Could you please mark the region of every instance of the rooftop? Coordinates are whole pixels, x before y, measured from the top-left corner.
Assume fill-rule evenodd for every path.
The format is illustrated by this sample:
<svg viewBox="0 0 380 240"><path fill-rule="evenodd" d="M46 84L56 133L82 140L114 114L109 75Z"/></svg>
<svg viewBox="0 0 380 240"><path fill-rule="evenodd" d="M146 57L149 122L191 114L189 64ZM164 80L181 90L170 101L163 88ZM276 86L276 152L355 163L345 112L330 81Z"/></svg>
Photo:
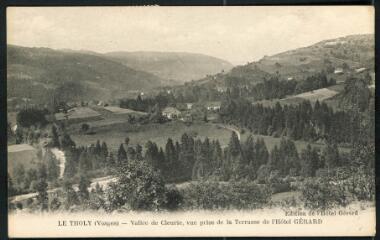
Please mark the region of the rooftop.
<svg viewBox="0 0 380 240"><path fill-rule="evenodd" d="M103 108L113 113L118 114L128 114L133 113L146 114L146 113L138 111L135 111L130 109L122 108L115 106L108 106Z"/></svg>
<svg viewBox="0 0 380 240"><path fill-rule="evenodd" d="M168 107L164 108L162 112L181 112L179 110L173 107Z"/></svg>
<svg viewBox="0 0 380 240"><path fill-rule="evenodd" d="M28 144L18 144L14 145L9 145L8 148L8 153L18 152L25 151L32 151L37 150L34 147Z"/></svg>
<svg viewBox="0 0 380 240"><path fill-rule="evenodd" d="M66 115L68 119L86 118L100 116L100 114L90 108L86 107L76 107L74 108L66 114L64 113L57 113L55 114L55 118L58 120L62 120L66 119Z"/></svg>

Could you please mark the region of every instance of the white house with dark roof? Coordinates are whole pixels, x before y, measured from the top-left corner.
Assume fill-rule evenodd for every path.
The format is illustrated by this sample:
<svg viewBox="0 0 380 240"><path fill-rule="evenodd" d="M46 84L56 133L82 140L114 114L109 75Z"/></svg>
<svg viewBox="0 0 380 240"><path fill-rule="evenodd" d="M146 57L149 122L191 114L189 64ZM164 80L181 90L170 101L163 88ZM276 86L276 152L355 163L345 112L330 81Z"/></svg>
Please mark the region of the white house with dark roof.
<svg viewBox="0 0 380 240"><path fill-rule="evenodd" d="M177 109L173 107L167 107L162 110L162 115L168 118L169 119L174 119L178 118L181 114L181 112Z"/></svg>

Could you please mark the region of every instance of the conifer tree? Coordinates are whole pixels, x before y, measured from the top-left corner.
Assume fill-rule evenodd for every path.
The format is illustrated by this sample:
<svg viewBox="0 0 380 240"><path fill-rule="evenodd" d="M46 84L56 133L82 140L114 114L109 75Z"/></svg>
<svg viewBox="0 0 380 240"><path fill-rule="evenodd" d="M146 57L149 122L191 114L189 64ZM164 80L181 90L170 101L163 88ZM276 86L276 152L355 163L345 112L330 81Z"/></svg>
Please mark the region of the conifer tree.
<svg viewBox="0 0 380 240"><path fill-rule="evenodd" d="M337 143L329 142L326 147L324 153L325 162L325 166L330 170L335 168L339 166L340 162L339 150L336 144Z"/></svg>
<svg viewBox="0 0 380 240"><path fill-rule="evenodd" d="M116 163L115 160L115 159L112 152L110 152L106 160L107 162L107 167L112 168L114 167Z"/></svg>
<svg viewBox="0 0 380 240"><path fill-rule="evenodd" d="M51 143L52 147L55 147L60 148L59 136L57 130L56 126L54 125L52 125L51 132L52 136L52 140Z"/></svg>
<svg viewBox="0 0 380 240"><path fill-rule="evenodd" d="M314 177L319 164L319 159L318 152L314 149L311 148L310 144L308 144L306 148L301 153L301 174L305 177Z"/></svg>
<svg viewBox="0 0 380 240"><path fill-rule="evenodd" d="M63 185L64 192L65 194L65 198L64 205L66 210L68 210L71 206L79 204L79 200L77 194L73 188L71 182L67 181L65 181Z"/></svg>
<svg viewBox="0 0 380 240"><path fill-rule="evenodd" d="M69 149L65 151L65 162L64 175L65 179L70 179L75 175L77 171L76 153L73 149Z"/></svg>
<svg viewBox="0 0 380 240"><path fill-rule="evenodd" d="M57 179L58 179L60 170L59 168L58 161L53 153L49 150L47 150L44 157L45 158L44 162L46 163L47 167L47 177L49 181L53 181Z"/></svg>
<svg viewBox="0 0 380 240"><path fill-rule="evenodd" d="M47 173L45 164L40 164L38 168L38 173L37 192L38 192L37 199L38 203L40 207L41 211L47 211L48 209L48 195L47 190L48 186L47 179Z"/></svg>
<svg viewBox="0 0 380 240"><path fill-rule="evenodd" d="M117 161L118 159L118 164L121 164L127 161L127 154L123 146L123 144L120 144L120 146L118 150Z"/></svg>
<svg viewBox="0 0 380 240"><path fill-rule="evenodd" d="M79 198L83 204L86 200L90 199L89 198L89 193L88 189L90 186L91 181L87 178L86 174L81 174L78 188L79 188L78 194Z"/></svg>

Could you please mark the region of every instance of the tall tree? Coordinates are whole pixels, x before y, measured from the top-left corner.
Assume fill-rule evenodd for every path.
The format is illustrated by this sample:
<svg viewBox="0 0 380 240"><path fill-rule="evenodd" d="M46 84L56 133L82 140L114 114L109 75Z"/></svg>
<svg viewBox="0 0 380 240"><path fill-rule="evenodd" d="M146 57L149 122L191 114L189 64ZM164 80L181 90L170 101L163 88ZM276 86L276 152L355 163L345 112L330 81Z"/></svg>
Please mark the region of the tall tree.
<svg viewBox="0 0 380 240"><path fill-rule="evenodd" d="M65 194L65 198L64 205L66 210L71 209L69 208L75 205L79 204L79 200L76 192L75 191L72 186L72 183L68 181L65 181L63 185L64 192Z"/></svg>
<svg viewBox="0 0 380 240"><path fill-rule="evenodd" d="M340 157L338 148L336 143L332 142L328 143L324 151L325 166L329 169L327 170L333 169L338 166L340 165Z"/></svg>
<svg viewBox="0 0 380 240"><path fill-rule="evenodd" d="M86 149L82 151L79 157L79 171L82 173L87 173L87 171L92 170L92 158L90 156L89 151L90 150Z"/></svg>
<svg viewBox="0 0 380 240"><path fill-rule="evenodd" d="M173 141L171 138L168 138L165 148L165 167L164 176L166 176L170 178L171 180L175 175L176 174L172 171L177 168L176 163L177 163L176 159L177 153L176 155L176 150L174 146Z"/></svg>
<svg viewBox="0 0 380 240"><path fill-rule="evenodd" d="M44 157L45 158L44 161L46 163L47 167L47 177L49 181L53 181L58 179L59 175L59 171L60 171L59 167L59 163L54 154L48 149L45 154Z"/></svg>
<svg viewBox="0 0 380 240"><path fill-rule="evenodd" d="M77 170L77 154L76 150L73 149L69 149L65 151L65 160L64 178L66 179L70 179L76 174Z"/></svg>
<svg viewBox="0 0 380 240"><path fill-rule="evenodd" d="M38 173L37 192L38 192L37 199L38 203L40 207L41 211L47 211L48 209L48 195L47 190L48 186L47 179L47 172L45 164L40 164L38 168Z"/></svg>
<svg viewBox="0 0 380 240"><path fill-rule="evenodd" d="M192 170L194 163L195 159L194 152L194 139L190 136L188 134L184 133L181 137L181 143L179 155L179 159L180 165L181 165L183 170L182 175L187 179L191 179Z"/></svg>
<svg viewBox="0 0 380 240"><path fill-rule="evenodd" d="M23 164L21 163L16 165L13 171L13 175L15 179L15 182L19 185L20 185L24 182L25 178L25 169Z"/></svg>
<svg viewBox="0 0 380 240"><path fill-rule="evenodd" d="M145 145L146 150L145 155L145 159L148 163L152 165L154 169L159 169L160 164L163 164L159 162L159 155L158 157L159 151L157 145L151 141L148 141Z"/></svg>
<svg viewBox="0 0 380 240"><path fill-rule="evenodd" d="M81 174L78 189L79 189L78 194L79 198L81 201L83 203L89 199L89 193L88 188L90 187L90 183L91 183L86 174Z"/></svg>
<svg viewBox="0 0 380 240"><path fill-rule="evenodd" d="M306 148L301 153L301 174L305 177L314 177L319 164L319 156L317 151L308 144Z"/></svg>
<svg viewBox="0 0 380 240"><path fill-rule="evenodd" d="M53 148L54 147L60 148L59 136L58 133L57 129L55 125L52 125L51 132L52 136L52 140L51 144Z"/></svg>
<svg viewBox="0 0 380 240"><path fill-rule="evenodd" d="M121 144L118 150L117 161L118 159L118 164L121 164L127 161L127 154L123 146L123 144Z"/></svg>
<svg viewBox="0 0 380 240"><path fill-rule="evenodd" d="M69 134L65 133L64 133L62 138L61 139L61 148L65 150L67 149L74 148L75 148L76 144L75 143L71 138Z"/></svg>

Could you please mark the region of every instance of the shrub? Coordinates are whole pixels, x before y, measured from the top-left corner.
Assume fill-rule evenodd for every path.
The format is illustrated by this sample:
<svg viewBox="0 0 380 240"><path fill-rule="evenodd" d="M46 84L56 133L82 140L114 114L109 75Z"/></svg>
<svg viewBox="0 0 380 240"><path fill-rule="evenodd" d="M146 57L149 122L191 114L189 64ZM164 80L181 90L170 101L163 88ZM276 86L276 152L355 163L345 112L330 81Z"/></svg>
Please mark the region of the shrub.
<svg viewBox="0 0 380 240"><path fill-rule="evenodd" d="M87 132L90 128L89 124L85 123L84 122L81 126L81 129L83 132Z"/></svg>
<svg viewBox="0 0 380 240"><path fill-rule="evenodd" d="M271 185L271 189L273 194L278 193L287 192L291 191L291 187L290 183L272 183Z"/></svg>
<svg viewBox="0 0 380 240"><path fill-rule="evenodd" d="M89 204L89 208L93 210L98 210L104 208L105 208L105 200L103 196L102 192L92 192L90 193Z"/></svg>
<svg viewBox="0 0 380 240"><path fill-rule="evenodd" d="M179 208L182 205L183 201L183 197L179 191L175 186L170 186L172 187L168 187L165 194L165 199L166 199L165 203L165 207L169 210L175 210Z"/></svg>
<svg viewBox="0 0 380 240"><path fill-rule="evenodd" d="M359 168L354 174L352 174L344 181L347 186L348 190L357 200L362 201L369 201L374 200L375 196L376 187L375 186L375 177L373 173L371 173L365 172L363 168Z"/></svg>
<svg viewBox="0 0 380 240"><path fill-rule="evenodd" d="M125 205L134 210L159 210L164 208L165 200L165 186L163 180L158 171L155 171L150 165L143 161L135 160L131 160L126 164L121 166L119 170L117 183L113 184L110 184L107 195L107 199L109 203L109 210L115 210Z"/></svg>
<svg viewBox="0 0 380 240"><path fill-rule="evenodd" d="M184 207L190 209L252 209L262 207L265 203L269 202L270 196L270 190L263 186L246 181L224 183L216 182L201 182L191 185L183 191L184 201Z"/></svg>
<svg viewBox="0 0 380 240"><path fill-rule="evenodd" d="M55 211L59 209L62 203L60 201L56 196L55 199L54 197L50 203L50 209L51 211Z"/></svg>
<svg viewBox="0 0 380 240"><path fill-rule="evenodd" d="M40 125L42 126L46 124L47 122L45 118L46 111L38 109L28 108L29 109L24 109L20 111L17 115L17 123L22 127L27 127Z"/></svg>
<svg viewBox="0 0 380 240"><path fill-rule="evenodd" d="M331 181L323 179L317 179L306 179L302 188L301 189L302 195L302 199L304 202L305 207L315 209L326 209L338 206L346 206L349 202L346 196L346 191L345 193L344 185L339 182Z"/></svg>

